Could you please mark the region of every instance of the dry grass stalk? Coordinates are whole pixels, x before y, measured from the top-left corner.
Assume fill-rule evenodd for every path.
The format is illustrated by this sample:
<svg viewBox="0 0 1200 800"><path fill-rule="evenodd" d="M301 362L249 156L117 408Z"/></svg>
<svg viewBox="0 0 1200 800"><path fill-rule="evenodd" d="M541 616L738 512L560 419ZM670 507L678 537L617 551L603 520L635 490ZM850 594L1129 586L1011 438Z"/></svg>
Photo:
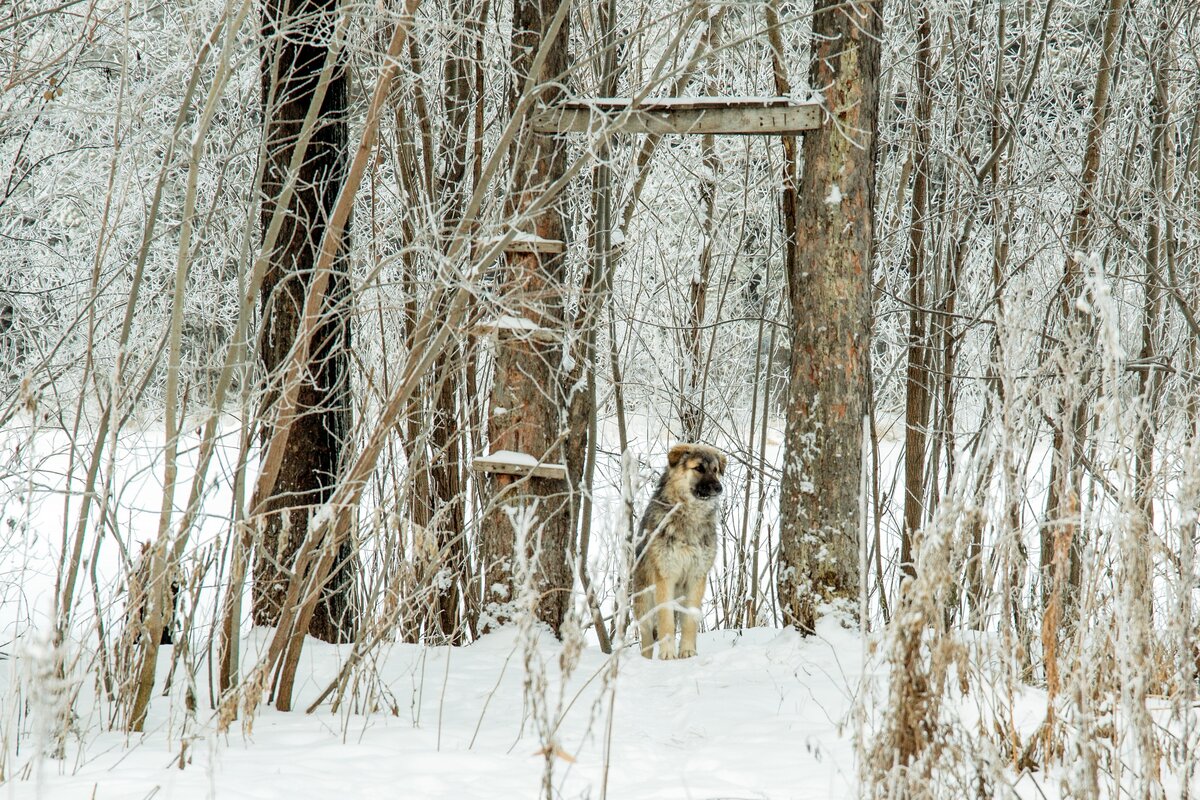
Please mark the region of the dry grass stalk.
<svg viewBox="0 0 1200 800"><path fill-rule="evenodd" d="M971 511L957 498L947 498L940 504L933 521L922 530L915 543L915 576L903 581L893 619L883 634L882 649L890 668L886 709L874 739L867 745L868 776L874 795L909 798L938 795L938 782L947 779L940 768L961 760L961 738L944 713L953 674L957 673L959 692L968 691L965 649L946 624L947 600L956 594L955 552L965 551Z"/></svg>

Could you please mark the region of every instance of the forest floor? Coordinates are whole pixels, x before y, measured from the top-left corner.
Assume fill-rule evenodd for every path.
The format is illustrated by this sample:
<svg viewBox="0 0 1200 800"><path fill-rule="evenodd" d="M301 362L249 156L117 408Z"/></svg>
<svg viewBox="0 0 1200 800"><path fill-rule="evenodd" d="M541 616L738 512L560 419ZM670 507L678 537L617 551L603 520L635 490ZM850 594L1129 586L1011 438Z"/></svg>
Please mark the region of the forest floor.
<svg viewBox="0 0 1200 800"><path fill-rule="evenodd" d="M588 646L563 686L559 664L562 646L547 635L528 648L515 628L503 629L463 648L396 645L377 666L378 687L391 706L371 713L331 713L327 704L311 715L261 706L248 731L240 720L221 736L205 709L180 769L180 720L168 718L168 702L152 703L147 732L130 740L122 733L94 734L65 761L39 759L25 780L9 781L0 796L15 798L173 799L178 798L537 798L543 794L547 750L525 697L526 658L546 666L548 719L559 718L550 778L555 798L602 798L631 798L826 798L856 796L851 711L862 665L860 636L827 620L814 638L767 628L702 633L697 658L669 662L644 660L632 649L620 653L616 682L608 681L610 657ZM297 706L302 709L333 677L348 648L308 641Z"/></svg>
<svg viewBox="0 0 1200 800"><path fill-rule="evenodd" d="M94 675L78 675L80 695L65 760L41 756L37 719L38 683L29 679L31 632L46 631L63 537L64 494L68 444L62 436L40 434L32 439L0 436L0 451L25 466L10 473L0 505L6 534L0 538L0 739L10 755L0 797L109 800L439 798L535 800L539 798L765 800L859 797L856 700L875 718L886 705L887 666L879 652L867 659L864 636L827 616L813 637L768 627L703 632L697 658L668 662L643 660L633 647L608 657L591 641L563 681L562 662L572 651L552 638L502 628L465 647L386 644L370 656L338 711L327 701L310 714L303 711L338 674L351 649L308 640L303 648L293 712L279 712L264 697L252 719L241 717L220 733L217 712L211 710L204 657L196 653L197 711L189 716L180 677L163 697L156 691L143 735L112 731L111 708L96 698ZM155 460L162 438L150 431L122 448L114 464L115 511L110 522L132 542L152 539L162 499ZM226 525L231 491L221 482L206 500L194 546L204 549ZM1025 688L1011 713L1023 736L1033 732L1045 711L1045 692ZM123 575L112 535L103 537L89 581L117 587ZM978 691L969 699L958 696L945 711L961 725L979 728L975 705L992 701ZM270 631L254 628L242 639L244 672L257 663ZM1021 797L1056 796L1039 777L1012 776ZM616 525L618 496L597 505L598 532ZM594 542L601 571L615 560L612 534ZM177 503L182 503L195 447L184 448ZM166 647L156 675L162 688L174 653ZM229 475L234 452L221 448L216 469ZM196 620L213 619L211 603L205 600Z"/></svg>

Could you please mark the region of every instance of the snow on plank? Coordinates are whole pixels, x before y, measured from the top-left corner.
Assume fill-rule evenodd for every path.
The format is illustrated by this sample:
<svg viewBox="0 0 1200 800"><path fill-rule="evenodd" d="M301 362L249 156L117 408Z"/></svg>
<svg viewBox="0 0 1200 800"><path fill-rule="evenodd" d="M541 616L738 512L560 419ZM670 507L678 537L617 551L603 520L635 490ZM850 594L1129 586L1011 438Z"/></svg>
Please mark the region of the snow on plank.
<svg viewBox="0 0 1200 800"><path fill-rule="evenodd" d="M564 241L545 238L532 233L524 232L516 232L504 246L504 252L520 253L555 254L566 252L566 245ZM485 248L490 247L501 241L505 237L497 236L482 242Z"/></svg>
<svg viewBox="0 0 1200 800"><path fill-rule="evenodd" d="M530 475L537 477L566 480L567 476L566 468L563 464L541 462L532 455L506 450L502 450L476 457L473 461L473 468L478 471L493 473L525 476Z"/></svg>
<svg viewBox="0 0 1200 800"><path fill-rule="evenodd" d="M539 133L586 133L610 124L619 133L679 134L780 135L793 135L820 128L821 106L817 103L801 103L780 97L751 97L733 98L685 97L646 99L634 104L630 98L601 98L584 101L571 101L535 112L532 116L533 127Z"/></svg>
<svg viewBox="0 0 1200 800"><path fill-rule="evenodd" d="M526 339L544 342L558 342L561 338L560 332L549 328L543 327L526 317L507 315L502 315L494 318L482 320L473 327L471 332L477 335L486 336L496 336L505 335L518 339Z"/></svg>

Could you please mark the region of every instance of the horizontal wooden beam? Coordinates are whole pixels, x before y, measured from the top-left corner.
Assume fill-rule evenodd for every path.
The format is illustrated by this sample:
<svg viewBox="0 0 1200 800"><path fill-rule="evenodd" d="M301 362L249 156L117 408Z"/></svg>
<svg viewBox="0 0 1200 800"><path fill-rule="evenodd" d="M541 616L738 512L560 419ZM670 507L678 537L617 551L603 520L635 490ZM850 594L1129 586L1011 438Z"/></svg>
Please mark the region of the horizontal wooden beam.
<svg viewBox="0 0 1200 800"><path fill-rule="evenodd" d="M479 456L474 459L472 465L475 470L490 473L524 476L528 475L545 478L566 480L567 471L564 465L555 463L539 463L537 459L530 455L511 451L499 451L491 454Z"/></svg>
<svg viewBox="0 0 1200 800"><path fill-rule="evenodd" d="M821 106L817 103L798 103L785 98L666 98L642 101L634 105L630 99L610 98L570 102L538 110L532 116L533 129L540 133L584 133L610 126L618 133L757 135L794 135L819 128L821 123Z"/></svg>
<svg viewBox="0 0 1200 800"><path fill-rule="evenodd" d="M525 233L517 233L504 247L504 252L511 253L558 254L566 251L566 243L561 240L553 240L540 237L535 234ZM503 237L495 237L482 243L485 247L493 245Z"/></svg>
<svg viewBox="0 0 1200 800"><path fill-rule="evenodd" d="M561 331L540 326L535 322L525 317L505 315L493 318L481 320L470 329L470 333L479 336L493 336L553 343L562 341Z"/></svg>

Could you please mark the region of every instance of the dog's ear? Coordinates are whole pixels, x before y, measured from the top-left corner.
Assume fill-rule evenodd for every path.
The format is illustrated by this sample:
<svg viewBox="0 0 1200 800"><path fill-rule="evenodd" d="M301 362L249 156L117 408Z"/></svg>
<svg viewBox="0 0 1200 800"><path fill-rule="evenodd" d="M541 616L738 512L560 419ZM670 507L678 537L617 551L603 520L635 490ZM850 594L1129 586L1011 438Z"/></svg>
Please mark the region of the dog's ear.
<svg viewBox="0 0 1200 800"><path fill-rule="evenodd" d="M669 467L673 468L677 466L679 462L691 452L691 447L687 444L677 444L670 449L668 456L668 463Z"/></svg>
<svg viewBox="0 0 1200 800"><path fill-rule="evenodd" d="M723 476L725 474L727 466L727 456L723 453L718 452L717 458L718 457L720 472Z"/></svg>

